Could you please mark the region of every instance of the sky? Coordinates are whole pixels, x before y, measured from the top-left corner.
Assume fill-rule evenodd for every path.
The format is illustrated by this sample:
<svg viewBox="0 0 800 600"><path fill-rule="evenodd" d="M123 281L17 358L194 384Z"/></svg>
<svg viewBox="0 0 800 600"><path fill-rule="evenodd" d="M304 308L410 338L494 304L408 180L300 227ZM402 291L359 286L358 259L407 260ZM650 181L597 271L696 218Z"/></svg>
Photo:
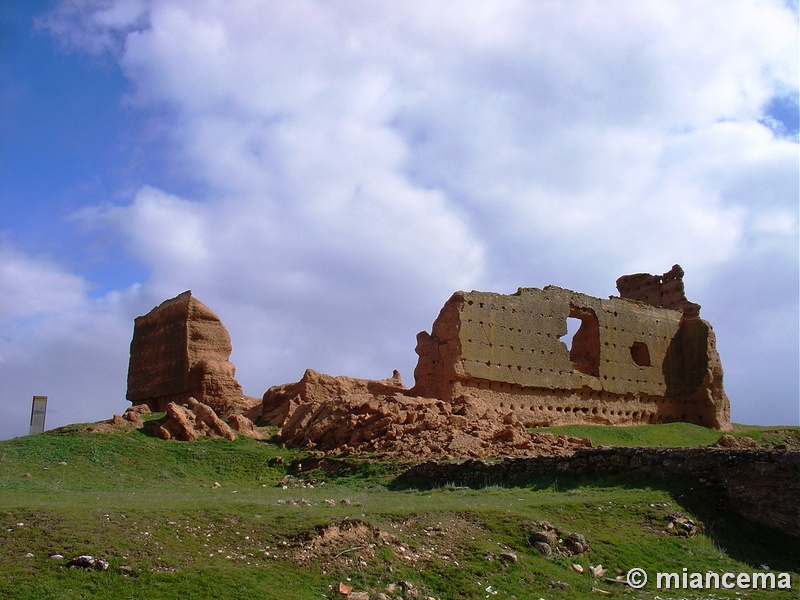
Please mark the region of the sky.
<svg viewBox="0 0 800 600"><path fill-rule="evenodd" d="M799 287L798 7L796 0L613 0L467 1L29 0L0 2L0 411L0 440L28 433L32 395L48 395L47 428L105 419L124 411L128 354L135 317L187 289L219 315L232 336L234 364L246 395L261 396L268 387L298 380L306 368L336 375L383 379L399 368L406 385L413 384L415 334L429 329L443 303L458 289L513 293L517 288L556 285L599 297L614 295L617 276L637 272L664 273L678 262L685 270L686 293L714 328L735 423L800 424Z"/></svg>

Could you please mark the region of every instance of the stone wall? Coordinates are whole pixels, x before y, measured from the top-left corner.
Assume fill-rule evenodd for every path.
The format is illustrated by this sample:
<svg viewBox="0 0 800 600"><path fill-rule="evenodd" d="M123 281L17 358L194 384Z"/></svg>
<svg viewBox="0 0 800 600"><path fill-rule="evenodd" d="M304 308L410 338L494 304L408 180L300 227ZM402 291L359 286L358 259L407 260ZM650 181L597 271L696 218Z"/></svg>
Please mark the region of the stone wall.
<svg viewBox="0 0 800 600"><path fill-rule="evenodd" d="M696 305L685 300L682 282L676 271L667 283L669 294L653 293L649 274L637 287L640 276L629 276L626 293L655 298L671 307L653 306L642 301L613 297L605 300L553 286L521 289L511 295L483 292L456 292L443 307L430 332L417 335L418 362L412 394L448 400L473 396L492 399L502 407L507 407L528 426L591 423L619 425L683 421L720 429L730 429L729 403L722 387L722 370L711 325L697 317L687 318L677 305L693 313ZM569 318L580 324L571 341L567 335Z"/></svg>
<svg viewBox="0 0 800 600"><path fill-rule="evenodd" d="M686 299L683 280L684 270L678 265L674 265L670 271L661 275L654 275L643 273L623 276L617 279L616 286L622 298L637 300L653 306L680 310L686 318L698 318L701 306Z"/></svg>
<svg viewBox="0 0 800 600"><path fill-rule="evenodd" d="M662 477L669 479L678 476L690 476L722 490L733 508L752 521L783 531L794 536L800 536L800 452L781 450L729 450L709 448L648 448L603 447L581 449L566 457L557 456L509 459L499 463L490 463L474 460L457 463L427 462L412 468L401 477L405 480L476 487L507 484L524 484L527 478L558 473L598 473L624 470Z"/></svg>
<svg viewBox="0 0 800 600"><path fill-rule="evenodd" d="M235 377L235 367L229 360L232 349L230 337L226 329L214 312L187 292L165 301L145 315L135 319L128 374L127 399L135 405L144 404L154 411L165 411L169 403L185 404L191 396L209 406L222 417L240 411L248 404Z"/></svg>

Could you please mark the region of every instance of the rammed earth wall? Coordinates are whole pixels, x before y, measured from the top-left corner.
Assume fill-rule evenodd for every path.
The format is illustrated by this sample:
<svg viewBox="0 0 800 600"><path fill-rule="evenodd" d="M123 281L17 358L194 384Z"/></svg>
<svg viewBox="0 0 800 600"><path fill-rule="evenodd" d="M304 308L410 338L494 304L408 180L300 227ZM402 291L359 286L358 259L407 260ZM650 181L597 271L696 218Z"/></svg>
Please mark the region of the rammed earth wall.
<svg viewBox="0 0 800 600"><path fill-rule="evenodd" d="M419 356L412 394L449 401L461 397L481 398L507 409L527 426L590 423L620 425L682 421L725 430L730 429L730 406L722 385L723 374L712 327L698 316L699 306L685 300L679 266L663 276L629 276L620 279L623 290L636 298L597 298L558 287L522 288L512 295L476 291L455 293L443 307L430 332L418 334L416 351ZM570 318L579 326L570 341L567 330Z"/></svg>
<svg viewBox="0 0 800 600"><path fill-rule="evenodd" d="M526 478L557 473L597 473L623 470L668 478L678 476L692 476L723 491L733 508L752 521L781 530L791 535L800 537L800 452L781 450L737 450L702 448L648 448L602 447L579 450L569 457L537 457L505 460L499 463L487 463L475 460L458 463L427 462L412 468L404 476L410 479L475 487L506 484L524 483Z"/></svg>

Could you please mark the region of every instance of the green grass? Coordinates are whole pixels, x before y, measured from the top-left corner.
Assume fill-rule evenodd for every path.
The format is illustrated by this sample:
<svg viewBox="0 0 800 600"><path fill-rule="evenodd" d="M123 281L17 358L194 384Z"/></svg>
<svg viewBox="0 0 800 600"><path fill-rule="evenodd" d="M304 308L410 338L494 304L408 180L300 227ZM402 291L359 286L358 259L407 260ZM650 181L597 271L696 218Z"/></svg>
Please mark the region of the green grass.
<svg viewBox="0 0 800 600"><path fill-rule="evenodd" d="M483 599L584 599L606 597L591 588L611 591L611 598L798 598L800 555L796 538L758 526L719 506L717 492L692 481L610 475L542 477L519 486L464 489L442 484L429 490L403 489L393 484L407 464L367 456L324 460L268 442L207 440L194 443L165 442L141 432L98 434L78 426L0 442L0 593L5 598L276 598L301 599L344 598L338 591L340 581L375 598L380 591L392 598ZM574 571L573 562L585 568L602 563L611 577L636 565L654 571L754 571L766 565L777 571L793 571L793 590L666 594L652 588L633 594L624 587ZM538 521L549 521L563 533L582 532L592 547L585 555L544 557L529 544L528 531ZM668 534L666 513L682 512L705 524L704 532L689 539ZM67 569L67 560L83 553L106 559L111 564L107 573ZM699 432L670 425L651 428L652 441ZM516 563L499 558L502 552L516 553ZM399 582L411 583L413 590L404 592ZM762 430L762 439L769 443L771 433Z"/></svg>
<svg viewBox="0 0 800 600"><path fill-rule="evenodd" d="M794 447L800 443L800 427L777 427L744 425L734 424L732 432L723 432L687 423L672 423L657 425L644 425L625 427L615 427L592 425L573 425L539 428L532 431L550 433L591 439L595 446L629 446L674 447L707 446L713 444L724 434L728 433L736 437L750 437L761 445L772 445L789 441Z"/></svg>

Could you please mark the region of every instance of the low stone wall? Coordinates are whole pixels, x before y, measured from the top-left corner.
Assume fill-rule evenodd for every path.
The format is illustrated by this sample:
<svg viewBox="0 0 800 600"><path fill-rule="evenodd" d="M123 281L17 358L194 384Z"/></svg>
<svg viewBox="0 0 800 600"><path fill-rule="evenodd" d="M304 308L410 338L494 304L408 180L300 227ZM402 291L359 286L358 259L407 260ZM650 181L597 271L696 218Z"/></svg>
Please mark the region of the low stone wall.
<svg viewBox="0 0 800 600"><path fill-rule="evenodd" d="M507 459L499 463L490 463L474 460L458 463L427 462L412 468L403 475L410 479L476 487L523 482L527 477L549 475L556 473L598 473L624 470L663 477L690 476L721 489L736 510L754 522L781 530L791 535L800 537L800 451L774 450L739 450L708 448L683 448L601 447L582 449L567 457L554 456L513 459Z"/></svg>

